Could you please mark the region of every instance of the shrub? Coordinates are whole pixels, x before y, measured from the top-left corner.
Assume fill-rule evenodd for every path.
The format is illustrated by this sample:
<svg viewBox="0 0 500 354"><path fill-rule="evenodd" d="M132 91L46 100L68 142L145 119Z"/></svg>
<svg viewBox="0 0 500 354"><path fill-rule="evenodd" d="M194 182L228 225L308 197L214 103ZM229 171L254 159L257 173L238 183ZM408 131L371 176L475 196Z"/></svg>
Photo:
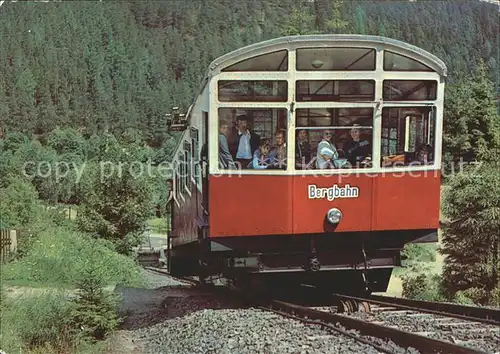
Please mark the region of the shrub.
<svg viewBox="0 0 500 354"><path fill-rule="evenodd" d="M492 306L500 307L500 283L498 286L493 289L490 293L490 299L489 304Z"/></svg>
<svg viewBox="0 0 500 354"><path fill-rule="evenodd" d="M441 278L437 275L427 275L423 273L419 273L421 274L406 275L402 277L402 288L403 286L402 296L411 299L431 301L443 301L444 297L442 291L441 282Z"/></svg>
<svg viewBox="0 0 500 354"><path fill-rule="evenodd" d="M483 305L487 303L490 294L486 290L476 287L472 287L467 289L458 291L457 292L454 297L454 301L458 303L464 304L468 304Z"/></svg>

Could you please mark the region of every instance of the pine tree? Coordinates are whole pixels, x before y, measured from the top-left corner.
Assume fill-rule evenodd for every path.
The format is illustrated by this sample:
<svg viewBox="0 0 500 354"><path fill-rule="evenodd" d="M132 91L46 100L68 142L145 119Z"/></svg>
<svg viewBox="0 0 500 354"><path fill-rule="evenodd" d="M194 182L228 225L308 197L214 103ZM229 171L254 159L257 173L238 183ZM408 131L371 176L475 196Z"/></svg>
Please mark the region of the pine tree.
<svg viewBox="0 0 500 354"><path fill-rule="evenodd" d="M495 100L493 88L493 84L489 81L487 72L484 63L480 62L474 75L463 78L458 82L449 86L445 95L445 100L443 150L448 160L455 162L468 155L467 159L473 159L495 161L498 157L498 150L500 146L500 119Z"/></svg>
<svg viewBox="0 0 500 354"><path fill-rule="evenodd" d="M327 31L330 33L341 33L347 28L348 22L342 19L342 14L341 9L343 4L343 0L332 0L332 5L331 14L327 23Z"/></svg>
<svg viewBox="0 0 500 354"><path fill-rule="evenodd" d="M290 15L287 21L282 24L281 29L281 35L284 36L303 35L310 34L314 33L314 16L311 12L310 8L307 4L300 7L293 7L291 10Z"/></svg>
<svg viewBox="0 0 500 354"><path fill-rule="evenodd" d="M356 9L355 23L356 29L356 33L359 34L366 34L366 30L365 26L366 20L366 15L364 11L359 5Z"/></svg>
<svg viewBox="0 0 500 354"><path fill-rule="evenodd" d="M454 295L457 291L472 288L479 288L486 292L490 292L500 284L500 235L498 231L500 227L500 176L497 165L484 164L480 169L471 169L451 177L443 201L443 214L449 221L443 229L443 246L441 251L445 256L443 271L443 283L450 297Z"/></svg>
<svg viewBox="0 0 500 354"><path fill-rule="evenodd" d="M78 279L76 284L79 291L78 297L72 300L72 305L68 321L73 329L82 339L89 340L102 340L119 325L119 319L116 313L116 306L118 298L114 295L108 294L104 288L105 284L99 273L99 269L93 265L89 265L83 271L82 279Z"/></svg>

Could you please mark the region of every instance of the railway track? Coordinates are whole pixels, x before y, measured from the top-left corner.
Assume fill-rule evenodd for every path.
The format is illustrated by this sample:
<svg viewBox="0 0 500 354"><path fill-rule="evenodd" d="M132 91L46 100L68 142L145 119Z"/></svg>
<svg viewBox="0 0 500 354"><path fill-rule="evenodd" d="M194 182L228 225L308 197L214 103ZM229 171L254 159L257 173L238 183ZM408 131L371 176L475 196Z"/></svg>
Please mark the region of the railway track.
<svg viewBox="0 0 500 354"><path fill-rule="evenodd" d="M368 297L357 297L338 294L332 295L342 301L368 302L375 305L392 307L404 310L415 311L466 320L467 321L475 321L492 325L500 326L500 309L496 309L447 303L416 300L392 297L384 296L372 295Z"/></svg>
<svg viewBox="0 0 500 354"><path fill-rule="evenodd" d="M358 319L388 327L411 332L418 335L443 340L471 348L478 348L479 352L499 353L500 338L499 321L500 310L487 308L460 305L380 296L358 297L336 294L333 296L341 304L337 309L353 311L361 310L363 311L350 314Z"/></svg>
<svg viewBox="0 0 500 354"><path fill-rule="evenodd" d="M333 307L326 307L331 310L321 310L288 302L276 300L272 295L268 297L261 294L255 295L237 289L218 286L212 286L213 294L244 297L249 306L272 312L304 322L311 325L318 325L329 330L334 331L363 343L371 346L383 353L394 353L403 348L408 349L412 348L422 353L489 353L478 348L466 346L447 339L433 338L431 334L439 332L439 336L444 337L442 328L435 328L428 331L421 331L392 323L386 316L412 316L424 314L423 321L433 321L436 316L462 320L470 327L472 323L476 325L481 324L491 326L498 324L497 317L498 313L479 308L472 310L470 306L464 306L447 304L441 308L441 304L426 302L416 302L412 300L375 296L367 298L361 298L335 294L332 298L343 301L344 306L347 301L359 303L370 303L375 306L365 306L361 312L349 314L331 312ZM180 281L193 286L201 286L200 282L193 278L174 278ZM165 270L152 267L144 267L147 269L171 277ZM379 318L380 313L386 315L385 321ZM452 326L455 324L440 322L445 326ZM472 331L482 329L473 327ZM447 314L442 311L448 309Z"/></svg>
<svg viewBox="0 0 500 354"><path fill-rule="evenodd" d="M389 344L392 342L400 347L408 349L412 348L417 350L421 353L454 353L458 354L473 353L487 353L480 350L425 336L372 322L343 315L312 309L304 306L278 301L273 301L267 306L263 306L260 308L268 310L312 324L317 324L342 333L372 346L378 350L385 353L394 353L396 350ZM338 327L340 325L348 330L353 330L358 331L361 335L356 335ZM385 345L379 340L386 341Z"/></svg>

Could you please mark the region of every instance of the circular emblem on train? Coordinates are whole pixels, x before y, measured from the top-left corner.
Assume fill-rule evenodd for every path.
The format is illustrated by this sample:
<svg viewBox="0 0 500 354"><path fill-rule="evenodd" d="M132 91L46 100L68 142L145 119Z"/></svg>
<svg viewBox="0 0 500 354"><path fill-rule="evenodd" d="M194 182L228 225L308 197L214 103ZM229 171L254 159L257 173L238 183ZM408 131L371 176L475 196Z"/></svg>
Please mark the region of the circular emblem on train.
<svg viewBox="0 0 500 354"><path fill-rule="evenodd" d="M339 209L335 208L333 208L329 210L327 214L327 220L332 224L337 224L341 221L342 217L342 213Z"/></svg>

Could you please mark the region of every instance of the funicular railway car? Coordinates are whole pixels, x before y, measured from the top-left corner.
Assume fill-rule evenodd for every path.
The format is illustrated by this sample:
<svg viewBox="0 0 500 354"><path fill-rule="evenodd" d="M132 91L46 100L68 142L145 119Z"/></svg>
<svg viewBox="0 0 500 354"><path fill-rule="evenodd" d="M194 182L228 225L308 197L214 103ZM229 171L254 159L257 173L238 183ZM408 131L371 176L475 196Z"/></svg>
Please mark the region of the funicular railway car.
<svg viewBox="0 0 500 354"><path fill-rule="evenodd" d="M444 84L447 73L445 64L432 54L409 44L383 37L359 35L311 35L279 38L251 45L222 56L212 62L204 79L199 94L180 126L183 134L174 156L174 202L168 266L171 273L177 275L197 275L203 278L219 275L239 281L255 279L273 284L304 283L336 291L386 292L393 267L400 265L402 249L407 242L436 242L439 223L441 150Z"/></svg>

